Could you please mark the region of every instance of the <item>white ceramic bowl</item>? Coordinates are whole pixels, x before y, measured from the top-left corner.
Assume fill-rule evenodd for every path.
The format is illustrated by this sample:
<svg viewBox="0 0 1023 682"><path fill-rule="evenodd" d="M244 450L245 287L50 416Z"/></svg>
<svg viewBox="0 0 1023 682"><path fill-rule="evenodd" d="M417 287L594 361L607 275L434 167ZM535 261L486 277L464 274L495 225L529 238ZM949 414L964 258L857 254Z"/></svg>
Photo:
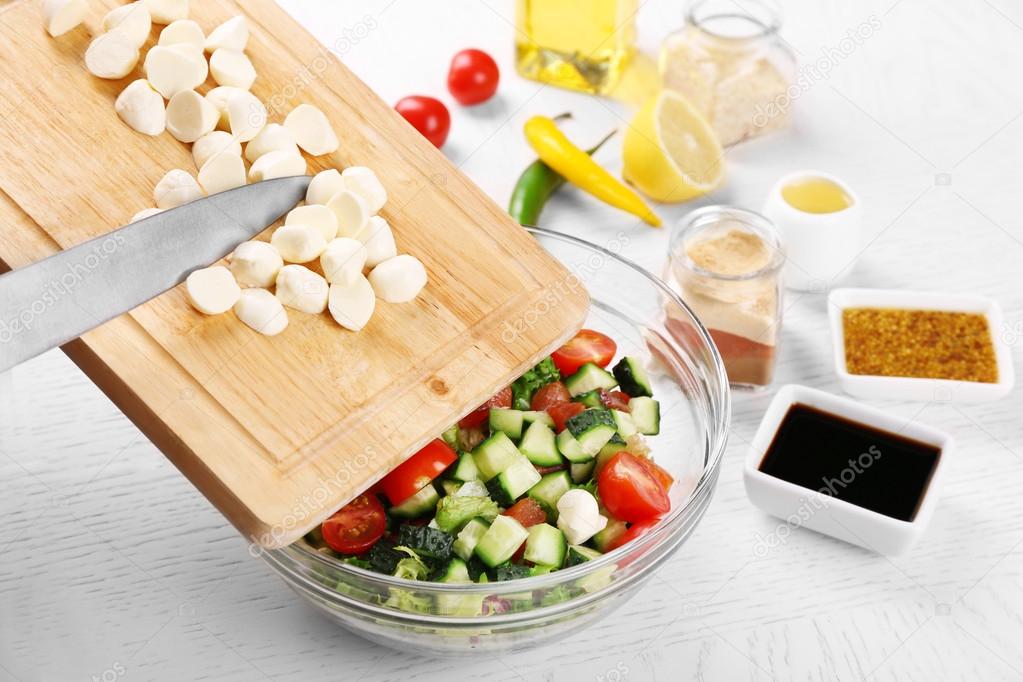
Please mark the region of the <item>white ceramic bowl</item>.
<svg viewBox="0 0 1023 682"><path fill-rule="evenodd" d="M978 295L875 289L845 288L833 290L829 295L828 304L835 369L844 391L856 397L934 402L978 402L1000 399L1012 389L1015 377L1011 353L1003 334L1003 318L1001 308L994 300ZM987 318L997 361L999 382L987 383L937 379L864 375L851 374L847 371L845 355L843 312L846 308L891 308L979 313Z"/></svg>
<svg viewBox="0 0 1023 682"><path fill-rule="evenodd" d="M896 555L906 553L920 538L929 522L937 505L945 462L954 449L954 440L942 431L862 404L850 399L799 385L787 385L779 390L769 407L752 442L744 467L744 482L747 494L753 504L769 514L785 520L788 525L808 528L885 555ZM801 404L938 447L940 452L936 466L913 520L905 521L881 514L820 492L791 483L763 472L759 467L783 419L793 404Z"/></svg>

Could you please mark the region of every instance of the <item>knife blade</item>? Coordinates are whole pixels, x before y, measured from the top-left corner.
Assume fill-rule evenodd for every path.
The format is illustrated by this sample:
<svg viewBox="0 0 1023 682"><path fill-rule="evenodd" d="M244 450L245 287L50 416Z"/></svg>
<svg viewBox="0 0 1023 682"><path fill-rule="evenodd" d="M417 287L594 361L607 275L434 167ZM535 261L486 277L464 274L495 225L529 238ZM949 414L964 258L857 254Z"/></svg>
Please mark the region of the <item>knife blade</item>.
<svg viewBox="0 0 1023 682"><path fill-rule="evenodd" d="M311 177L301 176L270 180L219 193L164 212L120 228L0 277L0 372L65 343L142 304L183 282L192 271L205 267L230 253L238 244L260 233L304 199Z"/></svg>

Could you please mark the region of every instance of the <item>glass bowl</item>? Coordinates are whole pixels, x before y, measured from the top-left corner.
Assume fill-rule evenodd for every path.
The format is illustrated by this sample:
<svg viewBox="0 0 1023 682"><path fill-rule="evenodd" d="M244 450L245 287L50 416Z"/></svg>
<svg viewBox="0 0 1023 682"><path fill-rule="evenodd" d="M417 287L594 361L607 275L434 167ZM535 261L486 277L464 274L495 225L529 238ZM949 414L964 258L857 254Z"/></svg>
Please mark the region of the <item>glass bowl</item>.
<svg viewBox="0 0 1023 682"><path fill-rule="evenodd" d="M730 393L723 363L707 331L678 296L656 277L616 254L629 244L625 233L601 247L567 235L536 228L527 228L572 274L563 281L563 288L585 286L593 300L586 326L608 334L617 341L620 353L643 357L661 405L661 434L647 438L654 460L675 476L671 511L656 527L632 542L594 560L545 575L496 583L457 585L409 581L347 565L301 541L283 549L261 552L261 556L296 592L342 626L367 639L399 650L431 656L461 656L511 651L551 643L605 615L628 599L690 536L708 506L717 481L730 420ZM552 290L548 306L538 307L534 319L521 320L522 325L542 324L556 319L558 292Z"/></svg>

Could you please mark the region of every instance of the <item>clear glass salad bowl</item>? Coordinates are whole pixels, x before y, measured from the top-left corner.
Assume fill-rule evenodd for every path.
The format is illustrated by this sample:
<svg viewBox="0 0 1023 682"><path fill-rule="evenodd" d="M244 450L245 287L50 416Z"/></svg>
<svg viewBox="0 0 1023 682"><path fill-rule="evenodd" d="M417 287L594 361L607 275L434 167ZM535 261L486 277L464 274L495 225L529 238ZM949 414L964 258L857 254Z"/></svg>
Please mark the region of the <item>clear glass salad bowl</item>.
<svg viewBox="0 0 1023 682"><path fill-rule="evenodd" d="M586 326L606 333L618 343L619 353L643 357L661 405L661 433L648 439L653 458L676 478L671 492L672 510L654 528L632 542L591 561L541 576L483 584L445 584L410 581L354 567L317 551L302 541L283 549L261 553L262 557L295 591L336 622L362 637L405 652L412 651L428 656L463 656L523 649L553 641L596 620L627 600L690 536L708 506L717 481L731 414L729 387L722 361L705 328L678 297L657 278L617 254L628 241L624 235L603 247L548 230L529 228L542 245L573 273L563 283L564 287L585 286L593 303ZM556 319L558 292L553 290L547 306L538 306L535 319L520 320L520 324L541 324Z"/></svg>

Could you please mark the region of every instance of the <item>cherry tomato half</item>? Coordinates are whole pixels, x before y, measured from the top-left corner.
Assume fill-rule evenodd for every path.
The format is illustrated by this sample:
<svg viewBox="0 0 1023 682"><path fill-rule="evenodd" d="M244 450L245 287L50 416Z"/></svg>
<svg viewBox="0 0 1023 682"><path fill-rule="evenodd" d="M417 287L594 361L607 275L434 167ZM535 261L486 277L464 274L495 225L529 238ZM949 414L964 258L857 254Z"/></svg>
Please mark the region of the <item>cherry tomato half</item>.
<svg viewBox="0 0 1023 682"><path fill-rule="evenodd" d="M481 103L491 98L497 90L500 75L498 66L490 55L478 49L467 49L459 52L453 57L448 74L448 88L453 97L462 105L473 105Z"/></svg>
<svg viewBox="0 0 1023 682"><path fill-rule="evenodd" d="M637 523L657 518L670 511L670 502L667 491L658 478L638 457L624 451L615 455L600 471L597 482L601 501L611 515L618 519L633 523Z"/></svg>
<svg viewBox="0 0 1023 682"><path fill-rule="evenodd" d="M384 507L375 495L364 493L323 522L321 529L324 540L332 549L342 554L360 554L366 552L384 535L386 523Z"/></svg>
<svg viewBox="0 0 1023 682"><path fill-rule="evenodd" d="M568 376L575 373L580 367L588 362L592 362L601 367L606 367L614 357L617 347L614 341L607 336L599 332L587 329L583 329L572 339L552 354L553 361L563 376Z"/></svg>
<svg viewBox="0 0 1023 682"><path fill-rule="evenodd" d="M426 138L438 148L443 146L449 134L451 121L449 112L442 102L432 97L415 95L403 98L396 103L395 108L399 114L403 117Z"/></svg>
<svg viewBox="0 0 1023 682"><path fill-rule="evenodd" d="M673 476L649 458L641 457L636 458L658 481L661 484L665 491L669 491L674 482Z"/></svg>
<svg viewBox="0 0 1023 682"><path fill-rule="evenodd" d="M531 399L531 409L535 411L544 411L557 404L570 402L571 396L568 390L562 382L553 382L538 389Z"/></svg>
<svg viewBox="0 0 1023 682"><path fill-rule="evenodd" d="M609 552L630 542L645 534L657 526L661 519L652 519L644 522L633 524L619 537L610 542L605 551Z"/></svg>
<svg viewBox="0 0 1023 682"><path fill-rule="evenodd" d="M600 388L599 395L601 402L606 408L626 412L630 412L629 403L630 397L623 392L618 390L608 391Z"/></svg>
<svg viewBox="0 0 1023 682"><path fill-rule="evenodd" d="M435 439L396 468L380 481L380 488L392 505L399 505L427 485L457 459L457 453L441 439Z"/></svg>
<svg viewBox="0 0 1023 682"><path fill-rule="evenodd" d="M506 387L494 395L486 402L475 410L459 421L459 427L463 429L468 429L480 426L488 420L490 408L510 408L512 404L512 397L513 395L511 387Z"/></svg>
<svg viewBox="0 0 1023 682"><path fill-rule="evenodd" d="M555 423L556 431L559 433L564 430L568 419L581 413L585 410L585 406L580 403L568 402L570 403L559 403L547 409L549 414Z"/></svg>
<svg viewBox="0 0 1023 682"><path fill-rule="evenodd" d="M503 514L515 519L526 528L546 522L547 517L546 514L537 502L531 498L527 497L520 500L507 509Z"/></svg>

